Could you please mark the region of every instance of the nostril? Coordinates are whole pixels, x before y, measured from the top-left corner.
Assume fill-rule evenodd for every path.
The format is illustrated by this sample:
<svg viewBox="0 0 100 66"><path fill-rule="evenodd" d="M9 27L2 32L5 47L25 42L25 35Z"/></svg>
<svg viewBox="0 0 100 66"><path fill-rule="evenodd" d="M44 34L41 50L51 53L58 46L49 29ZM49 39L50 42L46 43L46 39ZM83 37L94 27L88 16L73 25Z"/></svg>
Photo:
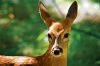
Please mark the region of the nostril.
<svg viewBox="0 0 100 66"><path fill-rule="evenodd" d="M60 50L54 50L54 55L59 55L60 54Z"/></svg>
<svg viewBox="0 0 100 66"><path fill-rule="evenodd" d="M52 56L58 57L62 55L63 51L63 49L59 47L55 47L54 48L53 47L51 51L51 55L54 55Z"/></svg>
<svg viewBox="0 0 100 66"><path fill-rule="evenodd" d="M63 52L62 48L58 47L57 47L53 49L53 54L56 55L60 55L62 52L63 54Z"/></svg>
<svg viewBox="0 0 100 66"><path fill-rule="evenodd" d="M59 48L60 52L63 53L63 49L61 48Z"/></svg>

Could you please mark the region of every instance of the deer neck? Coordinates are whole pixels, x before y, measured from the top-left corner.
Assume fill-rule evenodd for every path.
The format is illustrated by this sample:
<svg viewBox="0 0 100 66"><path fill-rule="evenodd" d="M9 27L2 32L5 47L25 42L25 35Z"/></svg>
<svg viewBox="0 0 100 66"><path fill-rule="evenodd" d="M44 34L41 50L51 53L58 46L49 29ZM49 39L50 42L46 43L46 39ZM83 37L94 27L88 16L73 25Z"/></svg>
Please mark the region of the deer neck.
<svg viewBox="0 0 100 66"><path fill-rule="evenodd" d="M52 45L50 44L49 48L45 54L43 55L41 60L43 64L43 66L67 66L67 48L68 50L67 46L68 47L66 43L64 43L63 46L63 54L59 57L55 57L50 54L51 52Z"/></svg>

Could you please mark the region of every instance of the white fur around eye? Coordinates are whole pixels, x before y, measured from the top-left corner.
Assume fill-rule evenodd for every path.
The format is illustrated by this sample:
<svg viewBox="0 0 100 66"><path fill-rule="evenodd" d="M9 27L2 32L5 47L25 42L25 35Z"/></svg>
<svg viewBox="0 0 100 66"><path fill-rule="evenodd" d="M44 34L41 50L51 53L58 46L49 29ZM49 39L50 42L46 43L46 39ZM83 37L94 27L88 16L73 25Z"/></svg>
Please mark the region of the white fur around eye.
<svg viewBox="0 0 100 66"><path fill-rule="evenodd" d="M64 38L63 41L64 42L68 41L68 38Z"/></svg>

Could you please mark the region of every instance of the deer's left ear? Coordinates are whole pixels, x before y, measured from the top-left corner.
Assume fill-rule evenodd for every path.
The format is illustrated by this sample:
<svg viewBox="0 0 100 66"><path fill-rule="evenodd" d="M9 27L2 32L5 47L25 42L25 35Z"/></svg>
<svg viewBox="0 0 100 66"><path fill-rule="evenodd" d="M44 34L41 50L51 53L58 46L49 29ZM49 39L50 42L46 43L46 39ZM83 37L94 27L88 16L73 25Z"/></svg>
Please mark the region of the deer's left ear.
<svg viewBox="0 0 100 66"><path fill-rule="evenodd" d="M71 25L77 16L77 12L78 6L76 1L74 1L70 7L68 11L67 15L65 19L62 23L65 25Z"/></svg>
<svg viewBox="0 0 100 66"><path fill-rule="evenodd" d="M66 18L69 18L73 20L76 18L77 14L77 10L78 6L76 1L74 1L70 7L67 14Z"/></svg>

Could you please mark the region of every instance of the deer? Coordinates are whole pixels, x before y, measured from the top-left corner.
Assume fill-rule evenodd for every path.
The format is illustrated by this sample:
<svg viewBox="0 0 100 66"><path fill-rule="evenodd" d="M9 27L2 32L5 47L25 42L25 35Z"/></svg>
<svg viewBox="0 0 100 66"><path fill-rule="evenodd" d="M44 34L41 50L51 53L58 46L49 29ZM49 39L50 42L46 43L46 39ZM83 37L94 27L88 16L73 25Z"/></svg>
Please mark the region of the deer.
<svg viewBox="0 0 100 66"><path fill-rule="evenodd" d="M68 12L64 20L60 21L62 22L57 21L50 16L46 8L42 2L40 0L39 3L39 9L41 18L45 21L44 22L46 25L48 29L48 33L47 36L48 36L49 46L47 50L43 55L35 57L25 56L8 56L0 55L0 66L67 66L68 48L69 37L70 35L71 27L73 23L77 16L77 12L78 6L76 1L73 2L69 8Z"/></svg>

